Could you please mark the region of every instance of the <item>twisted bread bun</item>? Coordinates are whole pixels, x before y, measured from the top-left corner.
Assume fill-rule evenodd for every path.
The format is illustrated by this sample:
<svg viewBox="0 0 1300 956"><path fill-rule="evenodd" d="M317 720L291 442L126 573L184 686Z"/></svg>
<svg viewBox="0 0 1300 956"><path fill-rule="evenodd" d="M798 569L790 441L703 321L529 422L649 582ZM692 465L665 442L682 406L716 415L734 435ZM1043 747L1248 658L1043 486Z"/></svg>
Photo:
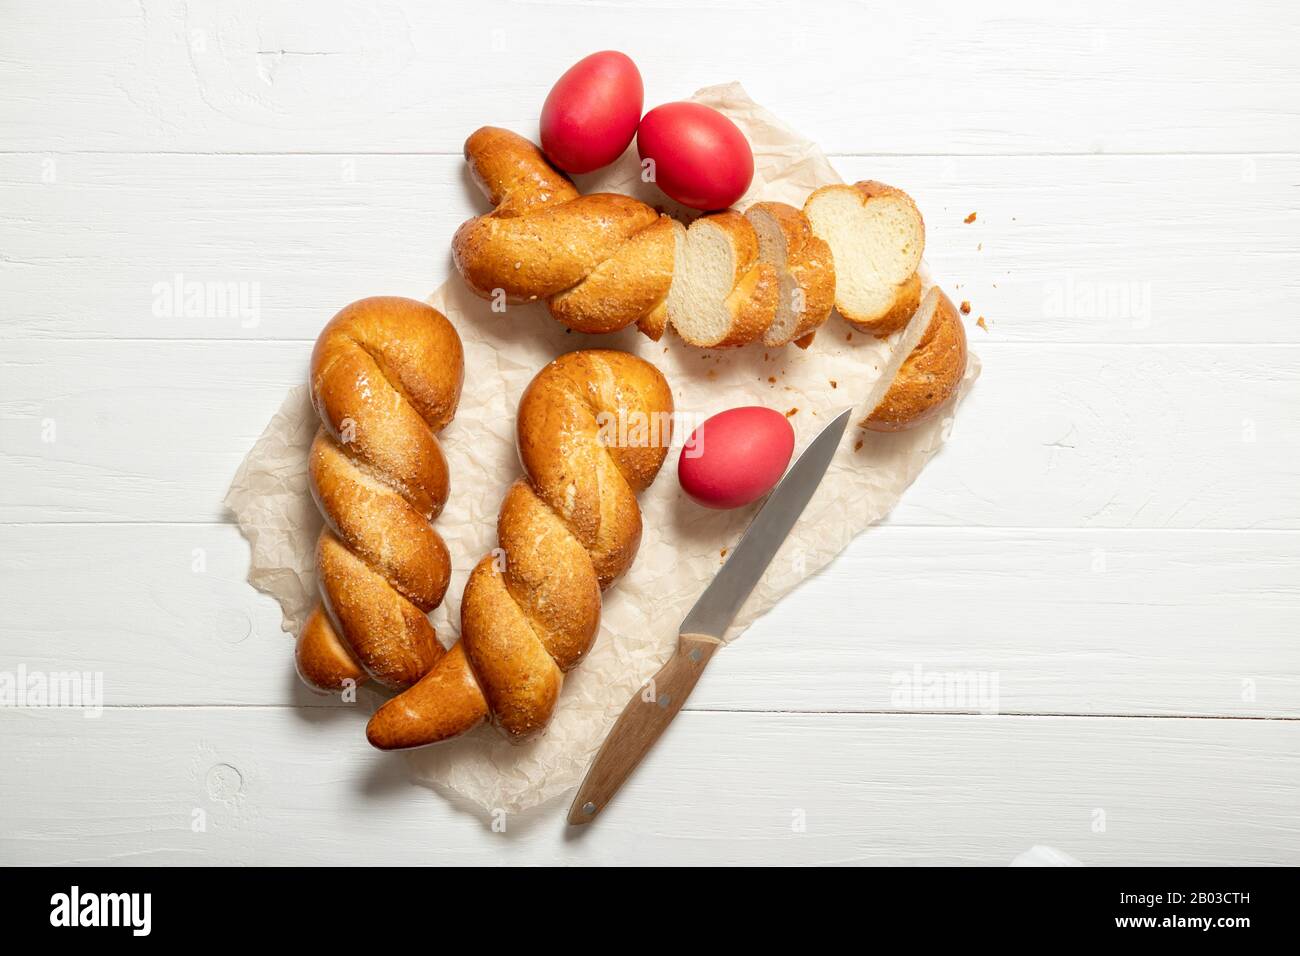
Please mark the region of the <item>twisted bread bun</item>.
<svg viewBox="0 0 1300 956"><path fill-rule="evenodd" d="M934 418L947 408L957 393L967 367L967 340L958 311L949 298L937 287L932 287L901 335L888 364L868 401L869 415L859 424L868 430L890 432L908 429Z"/></svg>
<svg viewBox="0 0 1300 956"><path fill-rule="evenodd" d="M538 373L520 400L516 437L525 476L509 488L498 518L499 549L483 558L471 573L462 599L462 641L413 687L389 701L374 714L366 731L371 744L385 750L424 746L462 733L492 715L511 740L521 741L544 727L554 711L565 673L577 665L590 649L599 628L601 593L630 567L639 546L642 525L636 495L651 484L667 456L673 402L669 385L654 366L625 352L589 349L563 355Z"/></svg>
<svg viewBox="0 0 1300 956"><path fill-rule="evenodd" d="M374 297L355 302L338 313L321 332L311 357L310 396L321 423L309 453L312 492L325 520L317 545L317 566L322 604L315 608L301 630L296 647L296 664L302 680L315 689L329 691L370 678L395 689L412 685L444 654L426 614L441 602L449 582L450 562L446 545L429 523L444 508L449 488L447 464L435 436L454 416L463 381L463 353L458 334L443 315L423 303L399 297Z"/></svg>

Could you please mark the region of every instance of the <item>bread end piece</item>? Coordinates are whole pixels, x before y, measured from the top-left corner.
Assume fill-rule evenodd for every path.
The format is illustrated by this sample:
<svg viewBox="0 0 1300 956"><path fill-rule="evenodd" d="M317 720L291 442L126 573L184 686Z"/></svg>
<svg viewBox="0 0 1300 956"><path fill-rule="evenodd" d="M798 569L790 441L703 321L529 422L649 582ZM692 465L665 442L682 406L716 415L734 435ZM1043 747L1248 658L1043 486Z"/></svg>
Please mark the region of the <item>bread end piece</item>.
<svg viewBox="0 0 1300 956"><path fill-rule="evenodd" d="M332 693L344 690L350 680L353 687L365 682L368 677L335 629L323 607L318 604L303 625L295 646L295 665L300 678L309 688L319 693Z"/></svg>
<svg viewBox="0 0 1300 956"><path fill-rule="evenodd" d="M967 366L968 353L966 336L958 311L949 298L937 288L932 288L905 331L897 347L904 348L915 340L915 345L904 357L884 395L860 425L871 431L894 432L909 429L934 418L947 408L957 394Z"/></svg>
<svg viewBox="0 0 1300 956"><path fill-rule="evenodd" d="M566 175L551 165L540 148L525 137L505 129L487 126L477 130L466 139L464 154L472 178L486 199L506 215L518 215L534 207L576 198L579 192Z"/></svg>
<svg viewBox="0 0 1300 956"><path fill-rule="evenodd" d="M388 701L376 711L367 724L367 740L379 750L401 750L428 745L458 736L488 719L487 702L470 668L462 644L458 643L415 685Z"/></svg>

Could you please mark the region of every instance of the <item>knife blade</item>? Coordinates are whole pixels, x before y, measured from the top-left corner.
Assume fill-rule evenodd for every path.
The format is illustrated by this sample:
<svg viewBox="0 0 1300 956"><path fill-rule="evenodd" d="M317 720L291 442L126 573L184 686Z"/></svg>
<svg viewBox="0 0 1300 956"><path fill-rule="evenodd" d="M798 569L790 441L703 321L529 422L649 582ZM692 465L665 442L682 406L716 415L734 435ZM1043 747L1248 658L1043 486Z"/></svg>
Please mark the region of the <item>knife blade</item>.
<svg viewBox="0 0 1300 956"><path fill-rule="evenodd" d="M818 488L835 454L853 411L850 407L835 417L811 442L772 491L724 565L681 623L677 650L659 672L629 701L596 755L567 814L570 826L590 823L607 804L683 706L730 625Z"/></svg>
<svg viewBox="0 0 1300 956"><path fill-rule="evenodd" d="M723 566L682 622L680 631L721 638L774 557L818 487L833 457L853 411L849 407L822 429L774 489Z"/></svg>

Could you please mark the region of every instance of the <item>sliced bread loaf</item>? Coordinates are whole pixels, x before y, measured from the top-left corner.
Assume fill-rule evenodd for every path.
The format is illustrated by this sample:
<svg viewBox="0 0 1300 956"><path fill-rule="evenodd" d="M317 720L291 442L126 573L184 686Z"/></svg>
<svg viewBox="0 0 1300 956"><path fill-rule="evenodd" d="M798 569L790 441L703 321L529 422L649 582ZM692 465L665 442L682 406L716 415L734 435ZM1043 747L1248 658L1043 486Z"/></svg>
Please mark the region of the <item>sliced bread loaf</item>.
<svg viewBox="0 0 1300 956"><path fill-rule="evenodd" d="M810 194L803 208L815 236L825 240L833 253L836 277L835 306L846 320L863 331L883 337L903 327L919 303L920 283L917 272L923 255L925 234L922 216L912 199L902 191L873 180L850 185L839 184L822 187Z"/></svg>

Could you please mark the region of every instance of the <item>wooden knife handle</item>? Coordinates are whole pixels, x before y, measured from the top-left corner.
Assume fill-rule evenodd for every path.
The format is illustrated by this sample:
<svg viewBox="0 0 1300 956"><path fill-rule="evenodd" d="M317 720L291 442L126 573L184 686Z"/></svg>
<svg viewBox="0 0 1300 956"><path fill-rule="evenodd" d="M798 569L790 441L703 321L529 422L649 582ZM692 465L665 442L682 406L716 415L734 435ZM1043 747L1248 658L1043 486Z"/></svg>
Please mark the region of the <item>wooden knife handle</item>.
<svg viewBox="0 0 1300 956"><path fill-rule="evenodd" d="M718 639L705 635L681 634L676 652L643 688L635 694L615 723L588 770L569 811L568 823L573 826L589 823L602 811L679 711L702 674L707 663L721 644Z"/></svg>

